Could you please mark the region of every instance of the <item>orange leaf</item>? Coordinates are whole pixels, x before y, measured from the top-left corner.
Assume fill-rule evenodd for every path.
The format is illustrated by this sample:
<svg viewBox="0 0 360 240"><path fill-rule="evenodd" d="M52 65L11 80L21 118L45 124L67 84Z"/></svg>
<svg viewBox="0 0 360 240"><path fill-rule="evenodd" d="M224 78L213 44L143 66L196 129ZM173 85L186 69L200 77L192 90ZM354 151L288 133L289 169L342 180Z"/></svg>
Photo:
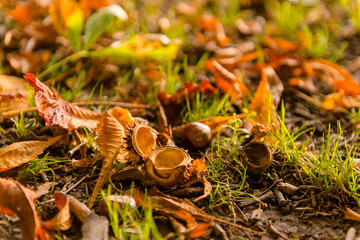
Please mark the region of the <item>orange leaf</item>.
<svg viewBox="0 0 360 240"><path fill-rule="evenodd" d="M27 3L17 6L15 9L11 10L10 14L13 20L14 20L22 24L26 24L41 16L42 12L42 8L34 1L28 1Z"/></svg>
<svg viewBox="0 0 360 240"><path fill-rule="evenodd" d="M57 142L57 141L64 136L59 136L52 138L50 138L46 141L32 141L20 142L14 143L10 145L0 149L0 172L8 170L21 165L28 162L33 159L38 155L42 153L45 149Z"/></svg>
<svg viewBox="0 0 360 240"><path fill-rule="evenodd" d="M261 78L261 79L252 101L249 107L249 111L255 111L257 115L253 117L253 120L255 120L255 122L267 125L273 122L277 123L275 109L271 95L270 89L269 88L268 79L266 73L266 69L262 67Z"/></svg>
<svg viewBox="0 0 360 240"><path fill-rule="evenodd" d="M350 94L354 93L350 88L355 87L355 94L357 92L359 88L356 83L356 82L351 74L343 68L336 64L324 59L313 59L305 62L303 66L307 66L308 69L312 69L312 72L315 72L315 75L320 77L324 80L331 84L334 88L339 90L340 89L345 88L343 89ZM350 84L350 87L347 87L346 84Z"/></svg>
<svg viewBox="0 0 360 240"><path fill-rule="evenodd" d="M45 119L48 126L53 125L58 125L71 131L80 127L95 128L97 125L102 114L96 112L79 107L62 99L57 96L44 84L36 78L32 74L28 73L29 74L24 75L25 81L27 83L34 88L35 92L35 97L36 105L39 111Z"/></svg>
<svg viewBox="0 0 360 240"><path fill-rule="evenodd" d="M299 44L287 41L287 40L280 38L273 38L266 36L264 38L264 44L273 49L279 51L284 52L288 52L295 51L299 48Z"/></svg>
<svg viewBox="0 0 360 240"><path fill-rule="evenodd" d="M3 209L8 209L17 214L20 219L20 227L23 240L33 240L38 239L38 234L40 230L40 221L37 214L35 210L35 204L36 196L35 191L32 190L23 186L19 183L13 180L0 178L0 207Z"/></svg>
<svg viewBox="0 0 360 240"><path fill-rule="evenodd" d="M69 34L69 30L72 26L73 22L74 19L71 19L75 16L79 16L81 19L83 16L83 12L81 8L80 4L73 0L53 0L49 7L49 14L51 18L52 23L54 27L58 33L65 36Z"/></svg>
<svg viewBox="0 0 360 240"><path fill-rule="evenodd" d="M327 95L324 100L322 104L322 108L326 110L336 110L345 111L345 109L355 108L359 108L360 106L360 101L356 98L352 96L345 96L344 92L345 91L341 89L339 92L337 92Z"/></svg>
<svg viewBox="0 0 360 240"><path fill-rule="evenodd" d="M197 238L202 236L207 233L210 227L212 227L213 223L209 222L201 222L196 225L196 226L190 233L188 236L190 238Z"/></svg>
<svg viewBox="0 0 360 240"><path fill-rule="evenodd" d="M333 86L336 90L340 90L344 91L345 96L356 96L360 95L360 84L357 82L351 79L343 79L345 80L340 80L335 82L333 85Z"/></svg>
<svg viewBox="0 0 360 240"><path fill-rule="evenodd" d="M360 214L354 211L349 208L346 208L346 210L345 214L344 219L348 220L357 221L355 222L360 222Z"/></svg>
<svg viewBox="0 0 360 240"><path fill-rule="evenodd" d="M60 192L55 192L54 196L57 208L60 210L58 214L54 217L46 222L41 222L42 226L48 230L66 230L70 228L71 226L71 217L70 212L69 201L66 195Z"/></svg>
<svg viewBox="0 0 360 240"><path fill-rule="evenodd" d="M98 10L102 8L110 5L109 1L107 0L80 0L79 2L86 18L87 17L91 14L92 9L93 10Z"/></svg>
<svg viewBox="0 0 360 240"><path fill-rule="evenodd" d="M134 125L134 121L131 115L127 109L117 108L112 108L105 113L101 118L97 130L98 138L97 142L101 153L105 158L103 162L102 168L98 179L92 194L91 203L91 207L96 196L106 181L110 178L112 167L114 163L122 149L126 148L125 142L125 138L127 134L128 130L124 130L129 127Z"/></svg>
<svg viewBox="0 0 360 240"><path fill-rule="evenodd" d="M249 91L248 89L240 79L232 73L230 72L215 60L207 60L206 63L207 68L215 75L216 79L216 83L217 87L221 89L222 91L226 93L232 90L231 94L230 95L231 99L235 100L244 96L248 96L249 95Z"/></svg>

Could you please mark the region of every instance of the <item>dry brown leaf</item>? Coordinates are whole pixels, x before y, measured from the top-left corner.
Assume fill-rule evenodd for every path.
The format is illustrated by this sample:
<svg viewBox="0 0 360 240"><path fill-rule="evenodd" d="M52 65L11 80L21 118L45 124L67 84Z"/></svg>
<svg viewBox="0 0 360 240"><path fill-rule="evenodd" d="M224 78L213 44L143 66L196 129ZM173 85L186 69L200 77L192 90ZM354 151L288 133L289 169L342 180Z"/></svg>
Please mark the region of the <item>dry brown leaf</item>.
<svg viewBox="0 0 360 240"><path fill-rule="evenodd" d="M354 211L349 208L346 208L344 219L349 220L360 222L360 214Z"/></svg>
<svg viewBox="0 0 360 240"><path fill-rule="evenodd" d="M53 125L58 125L69 130L70 131L79 127L96 128L97 125L101 116L101 114L87 109L81 108L66 101L57 96L44 84L39 80L35 78L33 74L27 73L29 74L24 75L25 81L27 83L34 88L36 105L39 111L45 119L48 126Z"/></svg>
<svg viewBox="0 0 360 240"><path fill-rule="evenodd" d="M41 223L42 226L48 230L52 231L57 230L66 230L70 228L71 226L71 217L70 212L69 201L67 195L60 192L55 192L54 195L56 205L59 210L59 213L54 217L48 221L44 222Z"/></svg>
<svg viewBox="0 0 360 240"><path fill-rule="evenodd" d="M111 173L112 167L115 162L118 158L124 160L124 154L126 147L124 138L128 135L128 128L134 125L135 123L131 115L128 110L121 108L112 108L105 113L101 118L97 130L98 138L97 143L98 143L101 154L105 159L104 159L101 171L99 177L92 194L90 207L91 207L96 196L100 190L107 180L111 177Z"/></svg>
<svg viewBox="0 0 360 240"><path fill-rule="evenodd" d="M38 239L38 235L42 233L42 231L40 228L40 221L37 214L35 210L35 204L36 196L35 191L25 187L19 183L13 180L0 178L0 212L4 212L7 214L12 212L18 215L20 219L20 227L23 240L33 240Z"/></svg>
<svg viewBox="0 0 360 240"><path fill-rule="evenodd" d="M25 85L23 79L21 78L16 77L7 75L0 75L0 92L5 93L14 93L19 90L25 88Z"/></svg>
<svg viewBox="0 0 360 240"><path fill-rule="evenodd" d="M348 109L353 108L359 108L360 106L360 100L352 96L346 96L344 92L344 90L339 90L341 91L337 92L327 95L323 101L322 106L323 109L328 110L336 110L344 112Z"/></svg>
<svg viewBox="0 0 360 240"><path fill-rule="evenodd" d="M273 102L271 93L265 68L262 68L261 77L261 79L252 101L249 107L249 111L253 111L256 112L256 117L255 115L252 119L256 122L261 124L268 125L271 123L277 123L277 121L274 103Z"/></svg>
<svg viewBox="0 0 360 240"><path fill-rule="evenodd" d="M52 145L64 136L58 136L56 137L50 138L46 141L30 141L20 142L14 143L1 149L0 150L0 172L16 167L28 162L33 159L38 155L42 153L45 149Z"/></svg>
<svg viewBox="0 0 360 240"><path fill-rule="evenodd" d="M230 91L231 91L230 96L231 99L234 100L241 98L245 96L248 96L250 92L243 82L240 79L240 78L235 75L222 66L218 61L209 59L211 60L206 60L206 65L209 70L215 75L217 87L226 93Z"/></svg>
<svg viewBox="0 0 360 240"><path fill-rule="evenodd" d="M156 210L165 212L166 213L171 214L175 217L180 212L184 211L190 213L196 220L209 221L211 222L214 221L225 223L243 230L248 231L259 234L265 234L265 232L261 232L250 229L224 220L213 217L207 214L197 207L186 200L173 197L164 194L159 191L155 188L152 188L148 193L147 198L145 198L145 194L139 189L134 189L131 194L134 199L135 199L137 204L146 207L150 207Z"/></svg>

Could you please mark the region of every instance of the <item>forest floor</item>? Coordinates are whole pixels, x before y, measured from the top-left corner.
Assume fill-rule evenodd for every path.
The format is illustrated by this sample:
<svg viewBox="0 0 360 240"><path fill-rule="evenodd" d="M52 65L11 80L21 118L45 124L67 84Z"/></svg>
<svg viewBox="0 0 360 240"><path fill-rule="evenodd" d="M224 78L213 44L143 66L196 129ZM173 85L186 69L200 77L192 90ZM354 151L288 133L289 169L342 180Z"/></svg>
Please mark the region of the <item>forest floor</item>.
<svg viewBox="0 0 360 240"><path fill-rule="evenodd" d="M177 1L67 0L40 1L1 0L0 8L0 239L278 239L358 239L360 232L360 155L357 149L360 139L360 3L356 1L283 1L273 0L215 1L199 0L188 2Z"/></svg>

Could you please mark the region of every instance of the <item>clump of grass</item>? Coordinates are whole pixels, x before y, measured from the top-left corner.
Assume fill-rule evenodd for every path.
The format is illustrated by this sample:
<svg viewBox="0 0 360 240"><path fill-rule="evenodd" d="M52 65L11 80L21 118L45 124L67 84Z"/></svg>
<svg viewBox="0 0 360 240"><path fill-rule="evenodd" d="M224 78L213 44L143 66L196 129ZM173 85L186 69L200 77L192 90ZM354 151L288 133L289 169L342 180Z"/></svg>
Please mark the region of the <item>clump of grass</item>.
<svg viewBox="0 0 360 240"><path fill-rule="evenodd" d="M284 118L285 112L282 105L282 115L279 119L280 125L279 129L274 132L274 136L276 140L274 144L277 148L277 150L283 153L285 157L281 167L284 168L291 165L301 170L303 174L305 183L311 188L317 189L319 196L340 196L345 192L348 196L352 197L360 204L360 191L359 193L360 173L359 165L355 161L356 150L353 148L349 148L344 138L343 149L340 149L340 141L342 133L340 122L338 122L337 129L337 136L335 140L331 135L330 130L331 126L329 126L328 133L323 136L324 140L319 148L310 153L306 148L311 140L311 135L299 145L296 140L301 136L312 129L305 129L306 123L296 131L292 133L284 124Z"/></svg>
<svg viewBox="0 0 360 240"><path fill-rule="evenodd" d="M14 125L18 132L18 136L21 138L25 137L28 133L30 131L36 128L38 125L36 118L30 118L30 119L25 117L25 114L21 113L17 119L10 119L13 121Z"/></svg>
<svg viewBox="0 0 360 240"><path fill-rule="evenodd" d="M111 186L109 185L106 195L103 191L102 196L105 200L105 202L108 208L109 212L110 225L112 229L116 239L164 239L157 229L153 215L153 211L151 207L141 208L137 206L132 208L129 201L126 202L120 206L118 203L109 201L104 197L111 195ZM123 191L121 195L125 195Z"/></svg>
<svg viewBox="0 0 360 240"><path fill-rule="evenodd" d="M71 160L59 160L48 157L47 153L44 157L35 159L30 161L18 174L18 177L19 181L26 179L27 179L38 174L42 172L52 172L52 173L55 178L55 173L52 167L52 165L70 161Z"/></svg>
<svg viewBox="0 0 360 240"><path fill-rule="evenodd" d="M306 45L304 49L307 55L313 57L318 58L327 56L330 61L336 62L341 56L344 50L345 50L349 43L346 41L342 42L339 47L335 44L335 40L330 31L327 25L323 25L313 30L305 24L302 29L305 37Z"/></svg>
<svg viewBox="0 0 360 240"><path fill-rule="evenodd" d="M217 139L213 141L210 157L208 158L209 164L207 172L210 182L216 186L210 194L210 201L209 208L213 209L225 204L231 204L233 200L243 198L243 194L242 190L247 186L246 180L247 172L247 168L241 164L239 156L239 148L245 137L244 133L244 129L240 128L242 124L241 120L233 120L228 126L233 132L232 138L225 137L221 139L218 133Z"/></svg>
<svg viewBox="0 0 360 240"><path fill-rule="evenodd" d="M297 3L293 3L289 1L280 1L282 2L274 1L269 1L268 8L268 12L274 14L271 14L273 18L277 28L278 34L281 36L285 36L289 37L294 36L300 25L304 19L305 15L305 11L304 7L301 2Z"/></svg>
<svg viewBox="0 0 360 240"><path fill-rule="evenodd" d="M186 106L183 112L183 122L184 124L207 118L214 116L223 116L227 115L228 110L231 105L229 98L229 93L220 98L219 95L205 97L203 93L197 92L194 98L191 102L186 94L186 102L185 100Z"/></svg>

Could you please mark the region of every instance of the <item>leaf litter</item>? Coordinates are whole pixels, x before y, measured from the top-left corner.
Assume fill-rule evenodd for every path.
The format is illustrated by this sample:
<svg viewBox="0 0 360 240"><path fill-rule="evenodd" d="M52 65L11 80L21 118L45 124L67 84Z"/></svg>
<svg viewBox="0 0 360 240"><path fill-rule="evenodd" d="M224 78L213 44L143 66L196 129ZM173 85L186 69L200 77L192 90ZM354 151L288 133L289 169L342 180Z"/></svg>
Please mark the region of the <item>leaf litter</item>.
<svg viewBox="0 0 360 240"><path fill-rule="evenodd" d="M142 238L146 239L231 238L261 239L265 233L267 238L338 239L360 230L359 224L358 159L359 89L358 70L351 61L356 58L356 35L359 30L354 10L360 6L346 1L331 5L322 1L304 2L227 1L211 4L206 1L163 3L164 9L151 10L155 3L115 3L107 1L6 1L0 2L0 9L7 21L0 25L5 28L3 46L0 52L2 59L0 82L0 132L1 136L0 163L0 229L0 238L27 239L71 238L76 239ZM346 32L336 27L340 21L350 30ZM24 89L24 82L35 90ZM24 75L24 81L14 77ZM19 220L11 220L15 213ZM32 174L21 175L25 170ZM11 221L19 224L11 227Z"/></svg>

